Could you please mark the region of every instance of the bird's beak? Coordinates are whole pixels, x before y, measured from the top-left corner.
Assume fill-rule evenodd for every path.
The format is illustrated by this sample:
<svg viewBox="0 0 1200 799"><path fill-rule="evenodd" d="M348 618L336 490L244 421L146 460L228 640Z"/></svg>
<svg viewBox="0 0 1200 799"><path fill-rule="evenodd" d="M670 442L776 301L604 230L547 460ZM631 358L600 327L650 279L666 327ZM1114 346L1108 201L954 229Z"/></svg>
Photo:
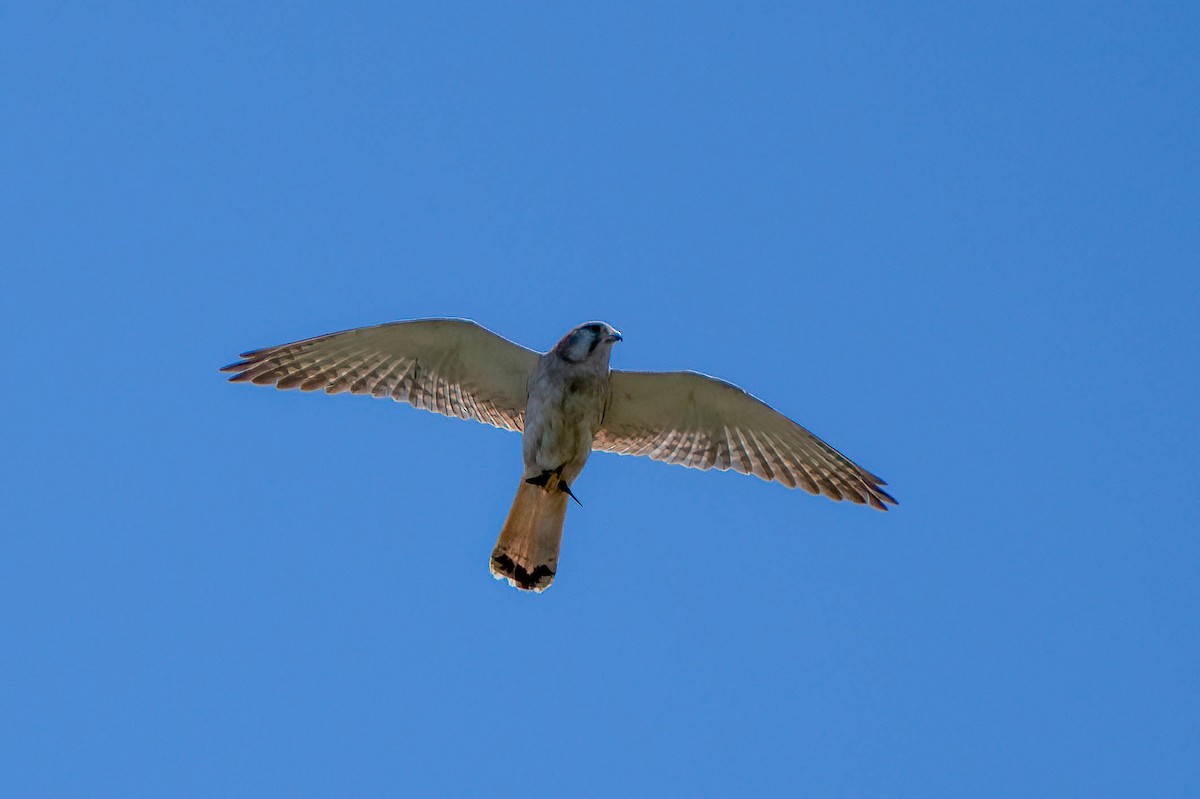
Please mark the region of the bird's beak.
<svg viewBox="0 0 1200 799"><path fill-rule="evenodd" d="M608 337L607 341L614 342L618 342L623 341L623 337L618 331L613 331Z"/></svg>

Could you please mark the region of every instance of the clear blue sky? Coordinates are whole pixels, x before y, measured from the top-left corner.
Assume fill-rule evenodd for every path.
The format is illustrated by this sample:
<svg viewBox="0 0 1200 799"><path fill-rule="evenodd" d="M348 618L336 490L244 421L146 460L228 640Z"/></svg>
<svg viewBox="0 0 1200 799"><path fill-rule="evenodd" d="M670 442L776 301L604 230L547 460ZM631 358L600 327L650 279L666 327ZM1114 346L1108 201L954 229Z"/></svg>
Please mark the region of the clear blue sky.
<svg viewBox="0 0 1200 799"><path fill-rule="evenodd" d="M1197 268L1200 263L1200 14L1194 4L752 5L377 4L10 3L0 17L5 509L0 554L0 778L9 797L288 797L434 794L944 796L1195 796L1200 778ZM519 478L519 437L388 402L230 386L216 370L243 350L364 324L436 315L466 316L538 350L584 319L602 318L624 331L617 368L695 368L742 384L887 479L902 505L887 515L740 477L597 454L576 486L557 583L543 596L524 596L489 578L486 561Z"/></svg>

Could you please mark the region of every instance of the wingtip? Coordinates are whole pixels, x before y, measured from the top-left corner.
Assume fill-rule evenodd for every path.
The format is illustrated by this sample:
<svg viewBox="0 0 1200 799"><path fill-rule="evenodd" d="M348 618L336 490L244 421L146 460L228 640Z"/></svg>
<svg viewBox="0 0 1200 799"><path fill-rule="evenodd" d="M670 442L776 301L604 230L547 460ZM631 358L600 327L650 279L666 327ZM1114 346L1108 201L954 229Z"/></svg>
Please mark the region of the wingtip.
<svg viewBox="0 0 1200 799"><path fill-rule="evenodd" d="M884 512L888 511L888 504L898 506L899 502L889 494L878 487L874 487L868 495L868 500L871 507Z"/></svg>

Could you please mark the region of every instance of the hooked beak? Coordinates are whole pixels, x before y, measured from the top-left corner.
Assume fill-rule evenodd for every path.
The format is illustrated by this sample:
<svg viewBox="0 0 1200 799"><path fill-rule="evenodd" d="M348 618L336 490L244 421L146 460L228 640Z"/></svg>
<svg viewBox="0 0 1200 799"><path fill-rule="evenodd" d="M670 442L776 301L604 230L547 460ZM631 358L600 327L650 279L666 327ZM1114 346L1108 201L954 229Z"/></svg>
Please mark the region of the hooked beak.
<svg viewBox="0 0 1200 799"><path fill-rule="evenodd" d="M608 336L607 341L612 342L618 342L623 341L623 337L618 331L614 331Z"/></svg>

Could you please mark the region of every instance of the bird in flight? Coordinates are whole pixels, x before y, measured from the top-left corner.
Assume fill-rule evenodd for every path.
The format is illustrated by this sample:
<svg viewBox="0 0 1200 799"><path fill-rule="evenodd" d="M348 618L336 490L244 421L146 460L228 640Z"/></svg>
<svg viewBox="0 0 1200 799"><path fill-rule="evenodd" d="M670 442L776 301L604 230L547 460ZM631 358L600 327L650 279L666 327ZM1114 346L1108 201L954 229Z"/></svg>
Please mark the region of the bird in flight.
<svg viewBox="0 0 1200 799"><path fill-rule="evenodd" d="M554 581L566 511L576 481L593 450L635 455L703 470L730 470L883 510L897 501L881 488L887 483L854 463L813 434L735 385L695 372L636 372L609 369L610 354L622 334L604 322L588 322L574 328L544 355L514 343L467 319L419 319L358 328L248 352L220 371L235 373L228 380L306 391L346 392L389 398L449 416L474 420L522 434L524 468L517 492L490 559L491 573L521 590L541 592Z"/></svg>

